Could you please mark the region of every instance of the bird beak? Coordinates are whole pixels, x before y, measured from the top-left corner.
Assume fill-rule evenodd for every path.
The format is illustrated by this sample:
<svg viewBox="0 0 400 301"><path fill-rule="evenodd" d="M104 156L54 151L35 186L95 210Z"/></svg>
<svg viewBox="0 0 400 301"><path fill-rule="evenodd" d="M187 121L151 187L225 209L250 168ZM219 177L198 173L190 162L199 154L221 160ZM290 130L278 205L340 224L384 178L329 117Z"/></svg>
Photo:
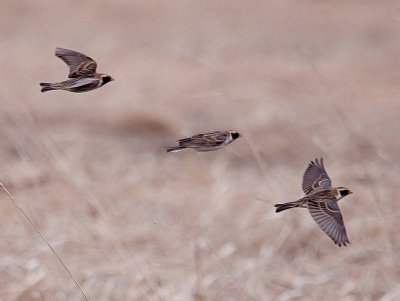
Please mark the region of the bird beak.
<svg viewBox="0 0 400 301"><path fill-rule="evenodd" d="M349 191L349 194L353 194L353 192L351 191Z"/></svg>
<svg viewBox="0 0 400 301"><path fill-rule="evenodd" d="M114 81L115 80L112 76L110 80L110 81Z"/></svg>

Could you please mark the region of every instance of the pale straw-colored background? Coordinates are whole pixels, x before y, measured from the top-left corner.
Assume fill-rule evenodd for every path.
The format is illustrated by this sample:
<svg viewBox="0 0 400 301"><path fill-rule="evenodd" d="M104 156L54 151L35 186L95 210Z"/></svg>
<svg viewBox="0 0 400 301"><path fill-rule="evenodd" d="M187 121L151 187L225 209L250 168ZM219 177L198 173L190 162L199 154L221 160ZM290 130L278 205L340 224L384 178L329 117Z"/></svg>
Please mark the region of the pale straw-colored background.
<svg viewBox="0 0 400 301"><path fill-rule="evenodd" d="M400 300L400 203L399 199L400 147L400 6L397 1L106 1L24 1L4 0L0 12L0 179L48 239L91 300ZM0 300L83 300L82 296L73 281L38 235L5 194L0 193ZM355 192L340 202L351 246L339 248L316 226L306 210L293 210L275 214L273 204L302 197L301 179L308 162L322 155L334 185L346 186ZM82 95L59 91L40 93L39 82L65 80L68 68L53 54L56 47L72 48L97 59L99 72L111 74L116 80L97 90ZM244 137L217 152L199 154L191 151L169 154L162 150L184 136L220 129L236 129Z"/></svg>

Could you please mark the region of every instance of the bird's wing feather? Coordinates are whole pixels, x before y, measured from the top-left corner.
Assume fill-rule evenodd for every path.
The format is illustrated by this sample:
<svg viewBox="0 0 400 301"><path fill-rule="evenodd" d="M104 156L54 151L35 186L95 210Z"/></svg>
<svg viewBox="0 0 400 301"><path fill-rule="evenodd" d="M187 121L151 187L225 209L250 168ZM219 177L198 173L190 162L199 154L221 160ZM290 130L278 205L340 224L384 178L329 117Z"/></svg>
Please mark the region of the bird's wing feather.
<svg viewBox="0 0 400 301"><path fill-rule="evenodd" d="M332 195L330 200L326 202L316 201L308 201L308 208L311 215L320 228L337 244L340 246L342 245L346 246L346 243L350 243L347 236L346 230L344 225L343 218L334 195Z"/></svg>
<svg viewBox="0 0 400 301"><path fill-rule="evenodd" d="M226 134L219 132L211 132L213 133L199 134L194 136L190 138L186 138L178 140L179 145L182 146L188 146L186 147L195 146L210 147L217 146L223 143L227 138Z"/></svg>
<svg viewBox="0 0 400 301"><path fill-rule="evenodd" d="M228 137L226 133L224 132L214 132L206 135L205 136L206 139L211 141L221 143L225 142Z"/></svg>
<svg viewBox="0 0 400 301"><path fill-rule="evenodd" d="M331 181L324 167L322 157L320 160L316 159L309 164L303 176L302 188L305 194L309 194L316 189L321 188L331 188Z"/></svg>
<svg viewBox="0 0 400 301"><path fill-rule="evenodd" d="M77 80L75 80L68 85L68 88L73 89L86 87L92 86L97 87L99 83L99 81L98 79L88 78L81 78Z"/></svg>
<svg viewBox="0 0 400 301"><path fill-rule="evenodd" d="M56 48L55 55L63 60L67 64L70 69L69 78L88 77L93 75L96 71L97 65L95 61L91 58L81 53L72 50L60 48Z"/></svg>

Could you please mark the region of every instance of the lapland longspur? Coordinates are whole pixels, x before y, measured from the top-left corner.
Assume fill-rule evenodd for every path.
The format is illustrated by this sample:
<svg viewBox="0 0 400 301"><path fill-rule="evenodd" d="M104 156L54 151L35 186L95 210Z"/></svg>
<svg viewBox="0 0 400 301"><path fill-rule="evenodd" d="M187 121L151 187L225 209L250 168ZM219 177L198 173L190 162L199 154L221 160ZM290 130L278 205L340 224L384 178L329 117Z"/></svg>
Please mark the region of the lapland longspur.
<svg viewBox="0 0 400 301"><path fill-rule="evenodd" d="M347 246L345 244L349 242L341 213L337 203L340 199L352 193L350 190L344 187L336 187L332 188L330 179L324 167L322 157L320 160L316 159L315 162L311 161L306 170L303 177L302 187L304 192L306 195L297 201L280 204L275 205L277 213L290 208L308 208L311 215L320 228L333 240L335 244Z"/></svg>
<svg viewBox="0 0 400 301"><path fill-rule="evenodd" d="M223 147L229 144L241 136L237 131L229 130L227 131L218 131L200 134L191 137L178 140L178 146L175 146L166 148L166 152L177 152L182 150L191 148L199 152L204 152L213 151Z"/></svg>
<svg viewBox="0 0 400 301"><path fill-rule="evenodd" d="M42 88L40 92L44 92L52 90L63 90L80 93L81 92L86 92L100 87L113 80L115 80L109 75L96 73L97 63L91 58L81 53L72 50L60 48L56 48L55 55L63 60L68 66L70 70L69 75L69 79L65 81L54 83L39 83Z"/></svg>

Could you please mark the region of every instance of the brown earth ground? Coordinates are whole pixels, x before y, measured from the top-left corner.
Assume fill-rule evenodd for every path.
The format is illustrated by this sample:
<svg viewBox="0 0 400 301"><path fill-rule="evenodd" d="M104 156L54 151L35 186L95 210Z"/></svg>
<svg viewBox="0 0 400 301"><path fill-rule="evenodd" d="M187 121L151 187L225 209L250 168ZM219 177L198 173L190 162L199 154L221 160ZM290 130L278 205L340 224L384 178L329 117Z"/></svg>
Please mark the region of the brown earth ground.
<svg viewBox="0 0 400 301"><path fill-rule="evenodd" d="M397 1L86 1L25 1L3 0L0 12L0 105L0 179L53 246L91 300L378 300L400 300L400 210L399 193L400 159L400 6ZM40 237L5 194L0 193L0 300L83 300L83 296L65 270ZM324 156L326 168L335 185L347 186L355 193L340 202L351 245L339 248L316 226L306 210L294 210L275 215L273 204L295 200L302 196L301 179L308 162L318 156ZM54 54L55 47L64 47L84 52L98 61L98 71L111 74L117 80L95 91L79 94L57 91L40 94L39 82L65 80L68 68ZM237 129L244 137L225 148L211 153L186 152L167 154L162 150L184 136L220 129Z"/></svg>

